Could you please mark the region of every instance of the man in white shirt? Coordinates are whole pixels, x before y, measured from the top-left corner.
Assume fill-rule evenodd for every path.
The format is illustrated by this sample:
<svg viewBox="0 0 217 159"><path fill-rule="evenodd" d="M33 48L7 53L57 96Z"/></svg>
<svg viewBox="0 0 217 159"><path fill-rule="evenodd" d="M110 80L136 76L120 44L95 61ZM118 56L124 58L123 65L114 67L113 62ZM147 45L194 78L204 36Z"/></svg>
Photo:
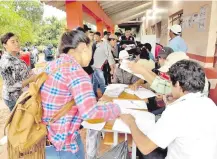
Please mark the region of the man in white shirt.
<svg viewBox="0 0 217 159"><path fill-rule="evenodd" d="M196 63L192 61L188 60L182 60L172 65L168 73L170 77L172 85L172 95L179 100L177 100L171 104L167 106L161 117L152 129L145 135L139 130L135 123L134 118L130 115L121 115L121 119L128 125L131 131L134 140L136 144L140 151L146 155L148 154L158 147L164 148L168 147L168 151L166 159L217 159L217 108L213 101L201 93L203 91L205 83L205 74L202 68Z"/></svg>

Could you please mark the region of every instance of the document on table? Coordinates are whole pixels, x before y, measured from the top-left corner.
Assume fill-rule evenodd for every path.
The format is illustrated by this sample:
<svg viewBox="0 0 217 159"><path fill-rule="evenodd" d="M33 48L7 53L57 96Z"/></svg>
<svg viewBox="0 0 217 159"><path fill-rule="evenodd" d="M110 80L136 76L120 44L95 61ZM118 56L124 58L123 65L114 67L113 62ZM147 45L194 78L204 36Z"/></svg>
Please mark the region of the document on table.
<svg viewBox="0 0 217 159"><path fill-rule="evenodd" d="M95 130L99 131L103 129L106 123L106 122L99 123L93 124L91 124L85 121L84 120L81 124L84 128L89 129Z"/></svg>
<svg viewBox="0 0 217 159"><path fill-rule="evenodd" d="M126 87L127 89L128 85L122 84L111 84L107 86L106 89L105 93L104 94L110 97L118 97L125 89Z"/></svg>
<svg viewBox="0 0 217 159"><path fill-rule="evenodd" d="M135 110L131 110L130 113L133 117L134 116L136 124L142 133L143 132L146 136L148 132L152 129L155 124L155 118L154 114L148 112ZM116 120L113 126L112 130L115 131L126 133L132 134L131 133L131 132L128 126L120 119L116 119Z"/></svg>
<svg viewBox="0 0 217 159"><path fill-rule="evenodd" d="M129 69L128 65L129 61L125 60L123 60L123 62L121 64L120 68L138 77L144 80L146 79L140 74L135 74Z"/></svg>
<svg viewBox="0 0 217 159"><path fill-rule="evenodd" d="M154 97L156 96L156 94L150 90L149 90L145 88L140 88L135 91L131 90L130 88L123 90L127 93L135 95L141 99L144 99Z"/></svg>
<svg viewBox="0 0 217 159"><path fill-rule="evenodd" d="M157 96L156 95L156 94L150 90L149 90L145 88L139 88L139 89L135 91L135 95L141 99L149 98Z"/></svg>
<svg viewBox="0 0 217 159"><path fill-rule="evenodd" d="M147 109L147 105L145 101L139 100L122 100L114 99L113 102L117 104L117 106L118 104L121 110L126 109Z"/></svg>

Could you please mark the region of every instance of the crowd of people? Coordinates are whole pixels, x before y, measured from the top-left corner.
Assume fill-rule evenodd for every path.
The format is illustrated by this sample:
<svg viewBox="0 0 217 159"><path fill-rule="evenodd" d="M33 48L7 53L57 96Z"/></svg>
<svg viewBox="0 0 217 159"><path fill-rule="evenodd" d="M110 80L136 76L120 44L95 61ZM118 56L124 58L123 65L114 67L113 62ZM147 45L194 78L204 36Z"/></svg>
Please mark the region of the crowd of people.
<svg viewBox="0 0 217 159"><path fill-rule="evenodd" d="M59 120L47 126L48 133L47 137L51 144L46 147L46 159L63 159L74 158L85 159L84 147L79 132L82 120L93 119L104 119L104 121L114 120L119 117L129 126L133 139L142 155L145 159L153 157L154 153L159 153L162 151L155 151L158 147L162 149L168 148L167 151L163 151L161 157L169 159L217 159L217 108L213 101L208 98L209 90L209 83L205 75L203 68L197 63L189 59L187 55L187 46L184 40L181 36L182 30L180 25L173 25L170 29L170 40L168 46L162 46L158 43L154 49L149 43L143 44L135 39L131 32L131 28L126 28L124 35L117 31L115 34L105 31L102 36L100 32L93 32L85 25L66 32L61 36L58 48L58 55L56 60L50 50L53 46L48 46L44 52L48 63L45 70L49 77L42 86L40 90L43 110L43 116L42 120L46 125L51 117L65 104L74 99L75 104L70 111ZM0 62L0 72L3 79L3 98L7 107L12 111L20 95L28 84L36 80L36 76L17 55L20 50L20 46L19 41L16 35L12 33L8 33L2 36L1 40L4 50ZM160 118L146 136L140 131L136 124L134 117L128 114L122 114L118 105L113 103L110 97L104 96L101 98L100 94L104 94L107 85L113 83L120 83L129 85L131 89L135 90L142 86L155 92L158 96L149 99L148 106L149 111L156 115L162 114ZM133 73L132 74L120 68L122 61L128 61L127 65ZM141 74L145 80L139 79L135 74ZM98 104L99 99L105 102ZM69 65L62 65L69 62ZM59 68L55 73L52 72Z"/></svg>

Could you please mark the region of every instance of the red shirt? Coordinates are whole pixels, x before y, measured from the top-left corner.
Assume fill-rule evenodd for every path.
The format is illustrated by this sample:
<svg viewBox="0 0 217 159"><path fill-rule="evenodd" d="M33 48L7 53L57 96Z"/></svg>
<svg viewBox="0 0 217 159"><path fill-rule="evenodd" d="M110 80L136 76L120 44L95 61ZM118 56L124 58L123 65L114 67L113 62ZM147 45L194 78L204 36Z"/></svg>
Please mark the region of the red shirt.
<svg viewBox="0 0 217 159"><path fill-rule="evenodd" d="M20 59L24 61L28 67L29 66L31 65L30 58L30 53L28 52L22 52L20 56Z"/></svg>

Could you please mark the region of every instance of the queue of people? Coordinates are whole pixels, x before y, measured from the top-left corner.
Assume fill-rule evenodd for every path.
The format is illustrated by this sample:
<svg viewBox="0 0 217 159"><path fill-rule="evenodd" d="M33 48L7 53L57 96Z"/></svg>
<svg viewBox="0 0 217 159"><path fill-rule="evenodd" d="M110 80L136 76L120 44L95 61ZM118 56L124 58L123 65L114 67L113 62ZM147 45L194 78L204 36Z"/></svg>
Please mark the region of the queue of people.
<svg viewBox="0 0 217 159"><path fill-rule="evenodd" d="M47 65L45 71L49 77L42 86L40 91L43 113L42 121L47 125L52 116L64 105L74 99L76 105L59 120L47 126L47 137L51 144L46 146L46 159L66 159L70 158L75 159L85 159L84 145L79 134L82 121L90 119L104 119L104 121L114 120L119 117L129 126L133 138L138 148L143 155L144 159L149 158L154 150L158 148L167 149L166 154L166 159L217 159L217 108L213 101L208 98L209 88L209 83L205 75L203 68L197 63L189 59L187 55L187 46L181 36L181 26L175 25L170 28L170 38L169 45L164 47L158 44L155 49L155 56L152 52L152 46L147 43L143 44L136 42L129 29L126 29L125 35L120 36L120 33L112 34L108 32L104 33L103 38L100 32L92 32L87 26L75 28L74 30L68 31L61 36L58 51L61 53L57 59L52 59ZM155 92L158 96L149 100L148 107L153 107L152 103L155 103L155 109L149 108L149 111L156 115L162 114L152 129L145 136L139 129L136 124L134 117L128 114L122 114L118 105L111 102L109 97L102 99L108 102L99 105L97 102L100 97L98 93L98 87L103 95L105 91L106 85L112 83L120 83L129 85L131 89L135 90L142 85L146 88ZM0 61L0 72L3 79L3 98L8 108L12 111L17 100L22 93L24 88L30 83L36 80L36 75L28 69L25 63L17 57L20 47L18 39L16 35L12 33L7 33L1 38L1 42L4 48L4 52ZM128 60L128 67L132 70L133 74L125 71L119 67L124 60ZM140 74L144 77L145 81L133 75ZM164 103L159 107L159 101ZM62 66L66 63L70 64ZM57 68L57 72L53 73Z"/></svg>

